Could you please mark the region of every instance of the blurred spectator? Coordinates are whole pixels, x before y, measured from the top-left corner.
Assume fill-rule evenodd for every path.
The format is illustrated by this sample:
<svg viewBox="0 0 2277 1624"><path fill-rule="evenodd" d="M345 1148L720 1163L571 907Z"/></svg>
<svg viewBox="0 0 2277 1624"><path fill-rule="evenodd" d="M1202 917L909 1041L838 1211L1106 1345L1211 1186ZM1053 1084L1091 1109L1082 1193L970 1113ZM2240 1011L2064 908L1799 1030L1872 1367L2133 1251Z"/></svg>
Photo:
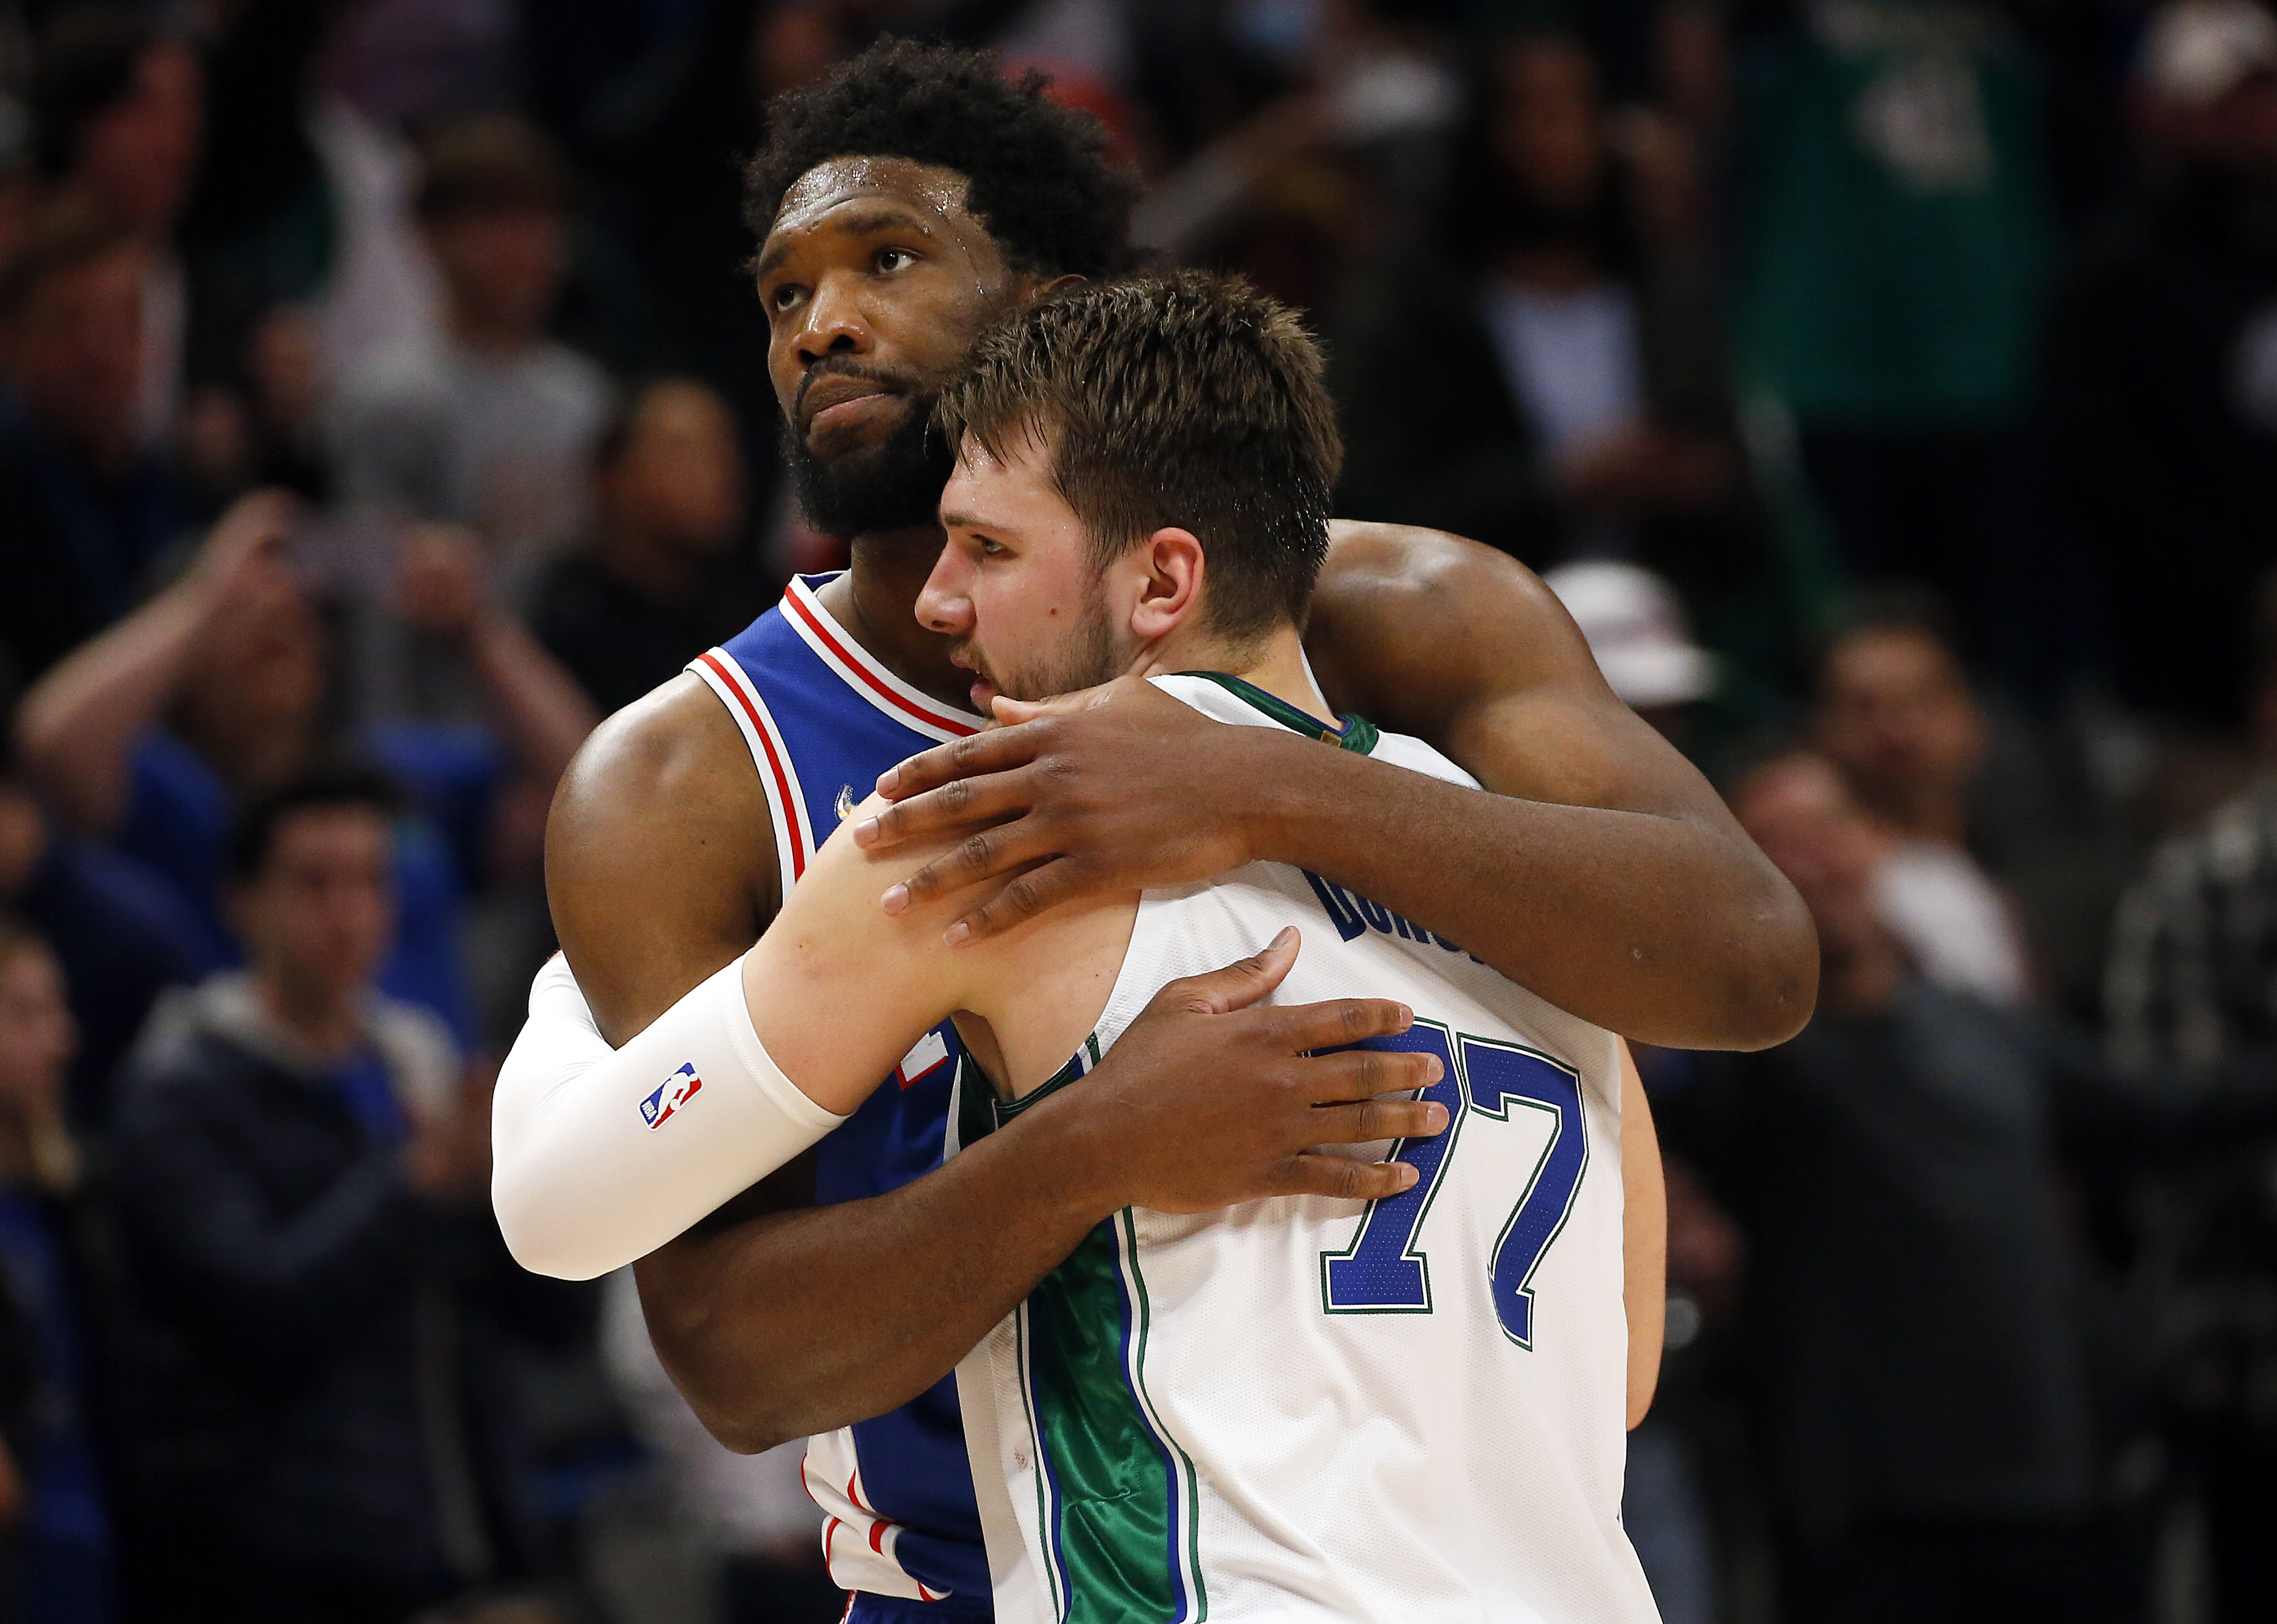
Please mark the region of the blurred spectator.
<svg viewBox="0 0 2277 1624"><path fill-rule="evenodd" d="M494 578L524 593L541 568L571 545L586 525L587 459L607 418L612 388L599 366L544 336L562 286L573 181L533 126L500 116L454 127L430 143L416 206L426 241L446 286L446 339L438 354L403 354L343 381L336 412L335 448L346 500L402 519L443 519L476 527L488 545Z"/></svg>
<svg viewBox="0 0 2277 1624"><path fill-rule="evenodd" d="M315 607L278 550L293 520L289 502L271 493L247 498L221 520L184 578L110 632L76 652L26 695L19 723L22 763L68 827L114 844L170 878L205 924L209 964L234 963L237 952L222 909L223 853L233 808L246 797L293 776L324 745L325 636ZM407 826L397 849L404 924L381 984L390 991L438 1011L462 1035L474 1030L454 929L461 896L492 869L491 837L518 772L546 793L594 720L591 709L519 623L488 604L468 547L438 536L410 549L403 582L407 612L455 649L482 682L497 733L402 727L376 731L362 742L415 791L429 818ZM457 837L446 848L437 827Z"/></svg>
<svg viewBox="0 0 2277 1624"><path fill-rule="evenodd" d="M2136 112L2149 164L2142 196L2079 265L2058 309L2052 339L2048 392L2068 528L2104 576L2104 632L2119 693L2131 703L2213 727L2235 728L2250 680L2248 614L2253 580L2272 557L2270 515L2277 510L2277 19L2250 0L2178 0L2159 11L2144 37Z"/></svg>
<svg viewBox="0 0 2277 1624"><path fill-rule="evenodd" d="M42 169L54 195L91 217L130 233L147 251L141 294L142 349L136 423L144 445L168 447L180 404L185 355L187 287L172 238L194 183L202 131L202 72L187 42L161 30L152 13L142 8L84 0L58 12L42 31L36 53L31 97Z"/></svg>
<svg viewBox="0 0 2277 1624"><path fill-rule="evenodd" d="M818 1534L814 1506L802 1482L803 1441L787 1443L757 1455L734 1454L710 1435L674 1385L651 1344L630 1269L608 1277L603 1298L602 1348L609 1376L641 1441L657 1457L674 1527L684 1531L711 1566L720 1624L832 1624L846 1612L847 1597L830 1582Z"/></svg>
<svg viewBox="0 0 2277 1624"><path fill-rule="evenodd" d="M826 72L842 50L838 11L820 5L772 5L758 0L714 0L704 11L671 96L650 111L625 143L621 189L622 239L640 265L672 370L704 380L727 400L742 428L745 456L758 482L754 508L765 512L774 490L780 409L765 370L768 328L745 268L753 252L753 235L743 221L740 156L755 149L763 134L765 98Z"/></svg>
<svg viewBox="0 0 2277 1624"><path fill-rule="evenodd" d="M2277 1093L2277 575L2265 578L2255 614L2258 671L2248 696L2261 772L2250 789L2216 812L2205 827L2164 844L2119 911L2106 983L2109 1041L2115 1063L2173 1095ZM2150 1273L2164 1277L2167 1318L2160 1340L2174 1363L2173 1401L2185 1471L2203 1504L2211 1552L2216 1620L2240 1624L2277 1613L2277 1136L2266 1130L2232 1134L2181 1170L2144 1207L2160 1219L2150 1241Z"/></svg>
<svg viewBox="0 0 2277 1624"><path fill-rule="evenodd" d="M0 914L17 913L41 933L59 964L78 1036L71 1055L67 1105L74 1124L99 1129L108 1122L114 1073L156 999L167 987L194 982L207 969L209 948L204 928L182 897L164 879L134 860L57 827L13 773L0 774Z"/></svg>
<svg viewBox="0 0 2277 1624"><path fill-rule="evenodd" d="M2058 1216L2050 1060L2014 1014L1920 980L1872 903L1877 838L1832 766L1819 757L1776 759L1742 780L1732 798L1742 823L1802 893L1818 929L1824 964L1818 1014L1798 1039L1765 1055L1723 1060L1667 1109L1672 1144L1691 1155L1743 1228L1748 1259L1746 1370L1786 1562L1789 1624L1908 1618L2002 1620L2006 1624L2124 1617L2124 1593L2094 1525L2096 1453L2071 1254Z"/></svg>
<svg viewBox="0 0 2277 1624"><path fill-rule="evenodd" d="M333 482L329 454L322 440L320 416L325 387L323 336L316 313L306 306L285 304L268 311L245 337L242 376L235 386L209 385L194 392L186 407L178 458L187 500L197 503L209 520L238 496L262 485L282 489L315 504L330 500Z"/></svg>
<svg viewBox="0 0 2277 1624"><path fill-rule="evenodd" d="M11 1496L0 1489L7 1590L0 1613L29 1624L108 1624L114 1605L112 1524L98 1465L86 1321L90 1292L80 1262L73 1208L81 1183L81 1162L64 1120L64 1079L76 1038L59 964L42 941L22 925L0 918L0 1318L11 1346L6 1362L21 1366L30 1385L0 1411Z"/></svg>
<svg viewBox="0 0 2277 1624"><path fill-rule="evenodd" d="M1681 747L1687 741L1690 708L1715 694L1718 677L1716 657L1693 643L1682 605L1664 581L1635 566L1609 560L1565 565L1547 572L1543 578L1580 628L1600 669L1617 697Z"/></svg>
<svg viewBox="0 0 2277 1624"><path fill-rule="evenodd" d="M1761 568L1760 536L1748 497L1721 366L1720 343L1694 262L1641 231L1629 172L1615 154L1592 60L1575 42L1557 36L1524 36L1493 54L1481 118L1455 171L1443 255L1435 263L1401 265L1361 295L1336 349L1348 446L1341 511L1440 526L1487 541L1542 568L1578 557L1634 557L1692 593L1715 597Z"/></svg>
<svg viewBox="0 0 2277 1624"><path fill-rule="evenodd" d="M14 95L0 90L0 266L11 261L34 219L43 190L35 163L30 114L21 101Z"/></svg>
<svg viewBox="0 0 2277 1624"><path fill-rule="evenodd" d="M1269 21L1256 8L1237 8L1226 25L1236 51L1259 60L1291 87L1159 179L1132 214L1132 241L1186 262L1224 249L1266 283L1277 283L1276 293L1302 304L1322 305L1345 266L1380 256L1388 243L1413 236L1424 225L1443 185L1446 140L1465 110L1465 86L1443 64L1429 36L1403 25L1396 8L1370 3L1316 6ZM1326 229L1316 267L1248 264L1276 224L1292 225L1308 212Z"/></svg>
<svg viewBox="0 0 2277 1624"><path fill-rule="evenodd" d="M251 332L281 305L303 309L317 337L323 382L328 390L378 360L432 350L441 342L440 281L421 247L411 209L417 163L403 136L358 110L339 89L341 29L354 0L244 0L231 7L209 55L211 120L208 155L187 225L194 277L192 370L195 382L244 401Z"/></svg>
<svg viewBox="0 0 2277 1624"><path fill-rule="evenodd" d="M2036 62L1994 9L1923 0L1834 0L1780 12L1793 22L1757 34L1741 53L1739 118L1744 210L1739 238L1737 347L1745 377L1784 402L1801 429L1802 458L1854 574L1870 582L1898 578L1926 582L1957 608L1975 644L2005 674L2030 667L2041 621L2060 599L2034 573L2045 560L2037 480L2023 435L2053 240L2042 149L2041 87Z"/></svg>
<svg viewBox="0 0 2277 1624"><path fill-rule="evenodd" d="M143 302L150 261L147 248L129 232L68 210L45 217L0 273L0 645L21 678L29 679L127 610L139 580L174 537L173 496L164 468L143 443L139 413L145 350Z"/></svg>
<svg viewBox="0 0 2277 1624"><path fill-rule="evenodd" d="M354 104L382 127L417 129L501 110L511 104L522 73L516 58L521 7L511 0L364 0L350 12L338 44L339 90Z"/></svg>
<svg viewBox="0 0 2277 1624"><path fill-rule="evenodd" d="M449 1035L430 1015L384 996L371 984L392 934L394 805L385 781L354 770L316 771L286 782L252 802L232 837L228 897L248 964L162 1003L143 1039L115 1147L118 1190L133 1276L151 1323L142 1487L151 1526L132 1576L178 1619L392 1624L481 1585L525 1578L534 1570L509 1395L504 1392L496 1328L537 1290L507 1262L483 1201L489 1171L486 1090L465 1079Z"/></svg>
<svg viewBox="0 0 2277 1624"><path fill-rule="evenodd" d="M598 533L592 545L556 563L540 583L532 614L532 629L604 714L620 709L678 674L689 660L749 625L770 601L750 549L741 455L734 420L725 402L702 384L674 378L641 389L603 435L596 457Z"/></svg>
<svg viewBox="0 0 2277 1624"><path fill-rule="evenodd" d="M1841 772L1874 832L1879 848L1870 892L1878 923L1900 942L1917 972L1936 987L1999 1004L2025 998L2030 985L2030 952L2014 904L1969 849L1970 793L1987 749L1987 724L1950 641L1927 612L1894 599L1880 610L1866 610L1831 644L1820 664L1814 730L1816 743Z"/></svg>

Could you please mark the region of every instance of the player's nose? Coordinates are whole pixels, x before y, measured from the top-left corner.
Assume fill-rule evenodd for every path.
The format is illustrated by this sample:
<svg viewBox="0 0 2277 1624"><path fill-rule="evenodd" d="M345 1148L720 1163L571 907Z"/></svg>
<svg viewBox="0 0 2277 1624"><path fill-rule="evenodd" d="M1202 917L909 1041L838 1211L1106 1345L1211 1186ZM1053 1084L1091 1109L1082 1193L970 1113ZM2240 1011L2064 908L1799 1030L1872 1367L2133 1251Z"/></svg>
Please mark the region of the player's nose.
<svg viewBox="0 0 2277 1624"><path fill-rule="evenodd" d="M947 546L918 595L916 606L917 619L929 630L948 637L969 634L973 623L972 607L961 577L963 573L954 557L956 548Z"/></svg>
<svg viewBox="0 0 2277 1624"><path fill-rule="evenodd" d="M823 278L804 307L794 342L803 364L810 367L828 355L864 355L871 348L872 335L856 298L842 278L831 275Z"/></svg>

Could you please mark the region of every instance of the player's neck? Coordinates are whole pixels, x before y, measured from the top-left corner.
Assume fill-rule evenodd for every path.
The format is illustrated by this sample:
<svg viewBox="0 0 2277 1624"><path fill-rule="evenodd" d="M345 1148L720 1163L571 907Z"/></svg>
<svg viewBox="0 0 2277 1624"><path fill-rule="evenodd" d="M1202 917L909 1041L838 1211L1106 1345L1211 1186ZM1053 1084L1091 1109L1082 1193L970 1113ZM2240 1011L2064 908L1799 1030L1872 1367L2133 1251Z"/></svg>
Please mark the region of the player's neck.
<svg viewBox="0 0 2277 1624"><path fill-rule="evenodd" d="M1232 645L1201 632L1187 637L1184 628L1149 648L1133 668L1136 675L1146 676L1207 670L1235 676L1323 721L1334 721L1333 714L1314 680L1302 654L1300 637L1294 628L1283 625L1260 643Z"/></svg>
<svg viewBox="0 0 2277 1624"><path fill-rule="evenodd" d="M817 594L821 605L850 637L895 674L928 695L961 710L968 707L971 675L948 663L949 640L924 628L916 619L916 599L939 557L943 538L937 526L856 537L850 544L850 568Z"/></svg>

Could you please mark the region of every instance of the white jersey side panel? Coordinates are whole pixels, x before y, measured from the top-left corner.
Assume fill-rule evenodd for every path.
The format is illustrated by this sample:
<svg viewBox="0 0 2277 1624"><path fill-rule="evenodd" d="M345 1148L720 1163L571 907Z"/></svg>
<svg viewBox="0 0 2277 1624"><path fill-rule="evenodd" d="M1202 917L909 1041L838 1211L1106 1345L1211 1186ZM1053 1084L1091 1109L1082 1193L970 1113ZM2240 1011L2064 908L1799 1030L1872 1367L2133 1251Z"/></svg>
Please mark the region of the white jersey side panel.
<svg viewBox="0 0 2277 1624"><path fill-rule="evenodd" d="M1370 1158L1402 1153L1422 1174L1412 1196L1376 1204L1292 1197L1192 1217L1129 1211L1095 1234L969 1358L958 1375L1002 1624L1199 1619L1648 1624L1657 1613L1618 1518L1625 1461L1626 1363L1618 1040L1554 1008L1396 915L1292 867L1259 863L1206 885L1148 894L1094 1044L1103 1053L1163 984L1255 952L1286 924L1304 933L1298 964L1274 1000L1291 1004L1352 995L1401 999L1417 1012L1416 1029L1401 1043L1452 1062L1438 1086L1453 1122L1437 1141L1356 1147ZM1222 721L1263 722L1255 709L1203 680L1174 677L1161 685ZM1470 780L1420 742L1385 735L1370 753L1458 782Z"/></svg>

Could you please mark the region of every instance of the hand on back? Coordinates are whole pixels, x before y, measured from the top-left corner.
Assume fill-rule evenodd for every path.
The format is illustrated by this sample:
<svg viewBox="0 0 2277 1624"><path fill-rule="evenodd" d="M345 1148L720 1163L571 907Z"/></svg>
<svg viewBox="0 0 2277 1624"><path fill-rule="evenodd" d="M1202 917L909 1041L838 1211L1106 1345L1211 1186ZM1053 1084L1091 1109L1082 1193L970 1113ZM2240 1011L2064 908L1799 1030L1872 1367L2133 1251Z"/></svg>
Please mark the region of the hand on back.
<svg viewBox="0 0 2277 1624"><path fill-rule="evenodd" d="M1370 1200L1395 1195L1413 1185L1416 1171L1405 1162L1364 1162L1323 1147L1437 1134L1448 1125L1444 1107L1406 1096L1438 1079L1441 1064L1433 1056L1348 1048L1408 1029L1413 1011L1390 1000L1356 998L1283 1008L1261 1004L1295 963L1299 936L1291 927L1254 958L1166 985L1091 1074L1035 1107L1032 1117L1063 1112L1083 1152L1080 1170L1098 1179L1099 1206L1109 1211L1133 1205L1167 1212L1200 1212L1268 1197L1304 1194Z"/></svg>

